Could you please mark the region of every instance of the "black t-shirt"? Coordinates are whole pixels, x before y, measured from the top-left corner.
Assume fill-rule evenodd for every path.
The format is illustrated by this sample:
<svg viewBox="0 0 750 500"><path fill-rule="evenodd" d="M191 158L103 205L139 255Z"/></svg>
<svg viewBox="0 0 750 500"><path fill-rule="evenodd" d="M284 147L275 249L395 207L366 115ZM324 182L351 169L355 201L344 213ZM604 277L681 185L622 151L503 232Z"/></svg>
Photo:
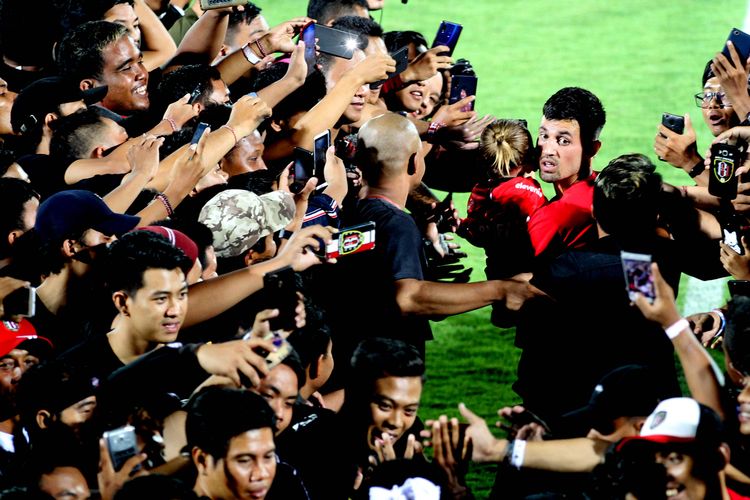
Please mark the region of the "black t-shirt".
<svg viewBox="0 0 750 500"><path fill-rule="evenodd" d="M53 194L63 190L70 189L65 182L64 177L68 164L49 155L41 154L29 154L18 158L17 162L26 172L29 176L30 182L34 188L40 194L42 201Z"/></svg>
<svg viewBox="0 0 750 500"><path fill-rule="evenodd" d="M342 228L369 221L375 222L376 241L374 250L340 257L335 266L322 266L310 281L315 288L313 298L324 306L332 330L334 357L337 361L333 379L343 376L354 348L363 339L375 337L387 337L399 339L414 345L424 354L425 341L433 338L427 317L403 316L396 301L395 282L402 279L423 280L426 261L423 251L421 235L412 217L390 202L379 199L362 199L343 213ZM341 384L341 378L331 383L331 388Z"/></svg>
<svg viewBox="0 0 750 500"><path fill-rule="evenodd" d="M80 369L82 374L104 380L111 374L121 367L125 366L122 362L115 354L110 345L106 334L100 334L89 338L72 348L63 353L59 356L62 360L71 364Z"/></svg>
<svg viewBox="0 0 750 500"><path fill-rule="evenodd" d="M294 408L291 422L281 435L275 438L278 456L297 470L312 500L328 500L347 499L351 491L356 470L348 459L340 434L340 421L332 411L297 403Z"/></svg>

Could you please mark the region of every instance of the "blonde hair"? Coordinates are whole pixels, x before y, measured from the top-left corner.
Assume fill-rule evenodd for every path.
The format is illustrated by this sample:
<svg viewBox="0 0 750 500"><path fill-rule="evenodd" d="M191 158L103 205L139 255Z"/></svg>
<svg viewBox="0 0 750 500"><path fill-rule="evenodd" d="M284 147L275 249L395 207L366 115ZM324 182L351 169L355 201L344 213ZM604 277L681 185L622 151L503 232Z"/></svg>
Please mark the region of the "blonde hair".
<svg viewBox="0 0 750 500"><path fill-rule="evenodd" d="M488 168L490 175L500 177L509 177L512 169L530 163L532 154L531 143L531 135L525 127L519 120L502 119L494 122L485 128L481 136L480 145L480 152Z"/></svg>

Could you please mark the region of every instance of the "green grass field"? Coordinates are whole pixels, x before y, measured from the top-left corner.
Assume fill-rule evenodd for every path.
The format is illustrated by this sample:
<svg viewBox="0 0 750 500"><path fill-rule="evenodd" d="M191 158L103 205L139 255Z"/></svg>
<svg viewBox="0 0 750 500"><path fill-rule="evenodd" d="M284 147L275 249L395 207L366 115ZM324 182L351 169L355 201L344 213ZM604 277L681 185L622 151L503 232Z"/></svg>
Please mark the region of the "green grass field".
<svg viewBox="0 0 750 500"><path fill-rule="evenodd" d="M385 30L413 29L422 32L430 42L441 20L446 19L465 25L455 56L470 59L479 77L477 111L498 117L527 119L534 135L545 99L564 86L581 86L599 95L607 112L607 123L601 136L603 146L593 166L600 170L615 156L632 151L647 154L657 163L652 144L662 112L690 113L697 130L699 148L706 149L711 139L691 96L701 90L701 76L705 63L720 49L731 27L742 27L747 2L736 0L680 0L669 2L638 0L616 1L585 0L563 3L546 0L476 0L470 1L412 0L405 6L395 0L388 0L381 20ZM420 414L424 420L443 413L456 414L456 403L463 401L481 415L492 420L496 410L517 400L509 385L514 381L519 352L513 347L514 330L500 330L490 325L488 308L454 317L434 324L435 340L427 347L428 378ZM306 0L257 1L271 23L305 13ZM492 468L473 467L468 479L478 498L485 498L493 480ZM473 280L483 279L483 254L470 247L467 265L474 267ZM667 182L690 183L688 176L662 163L658 168ZM465 214L465 196L456 195L457 207Z"/></svg>

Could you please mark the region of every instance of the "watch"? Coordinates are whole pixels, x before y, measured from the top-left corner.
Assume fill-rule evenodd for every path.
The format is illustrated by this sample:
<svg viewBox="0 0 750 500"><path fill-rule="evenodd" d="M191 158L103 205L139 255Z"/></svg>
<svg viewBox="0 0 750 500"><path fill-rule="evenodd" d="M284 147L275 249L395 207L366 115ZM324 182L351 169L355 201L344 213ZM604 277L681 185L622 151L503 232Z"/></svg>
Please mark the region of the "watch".
<svg viewBox="0 0 750 500"><path fill-rule="evenodd" d="M261 61L261 58L259 57L250 49L249 44L244 44L241 49L246 59L249 63L254 65Z"/></svg>

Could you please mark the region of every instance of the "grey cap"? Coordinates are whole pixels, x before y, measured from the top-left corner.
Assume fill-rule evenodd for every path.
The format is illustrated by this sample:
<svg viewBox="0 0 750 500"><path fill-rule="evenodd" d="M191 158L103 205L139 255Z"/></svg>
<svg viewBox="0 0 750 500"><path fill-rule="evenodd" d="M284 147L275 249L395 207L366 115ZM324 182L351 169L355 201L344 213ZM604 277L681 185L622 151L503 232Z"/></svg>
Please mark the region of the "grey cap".
<svg viewBox="0 0 750 500"><path fill-rule="evenodd" d="M295 216L295 204L291 194L284 191L274 191L260 196L247 190L231 189L222 191L205 204L199 215L199 221L209 227L213 234L214 246L217 257L232 257L244 254L262 238L287 226Z"/></svg>

